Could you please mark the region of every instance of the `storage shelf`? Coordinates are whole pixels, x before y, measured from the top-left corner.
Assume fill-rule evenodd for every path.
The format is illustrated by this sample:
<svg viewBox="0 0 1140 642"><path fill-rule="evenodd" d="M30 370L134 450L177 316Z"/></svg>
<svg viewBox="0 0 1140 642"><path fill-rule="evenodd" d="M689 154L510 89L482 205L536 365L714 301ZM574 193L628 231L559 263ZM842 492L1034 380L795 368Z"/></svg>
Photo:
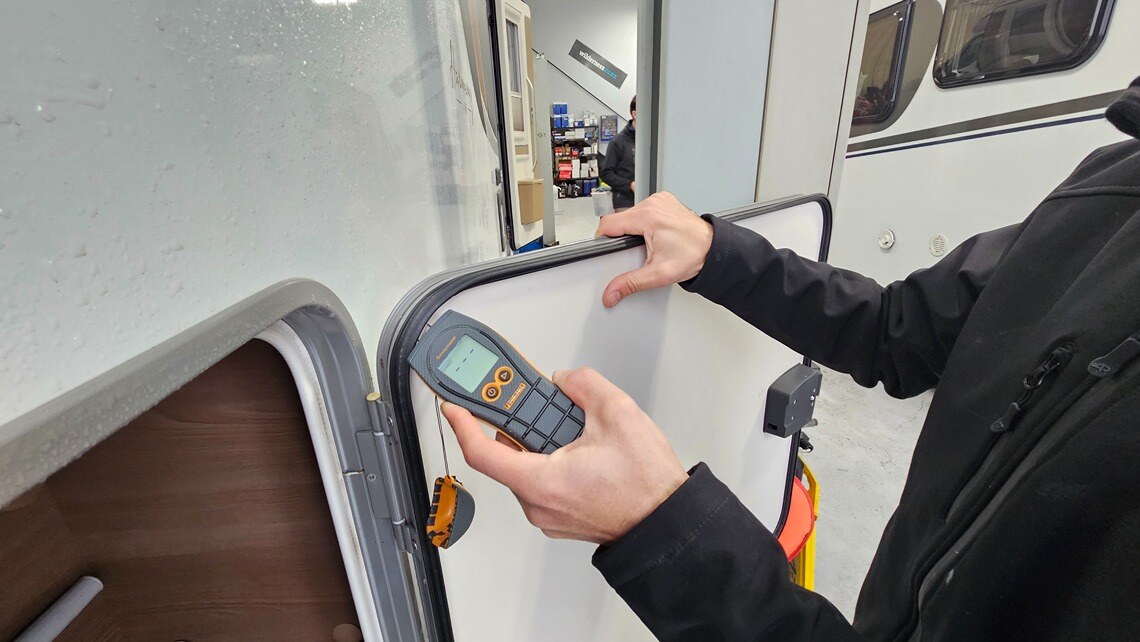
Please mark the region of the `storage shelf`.
<svg viewBox="0 0 1140 642"><path fill-rule="evenodd" d="M550 134L554 164L554 184L584 183L588 181L596 181L600 183L600 177L559 178L557 169L560 162L565 164L573 160L580 160L585 164L592 159L600 158L600 154L588 153L581 153L576 156L568 154L554 152L554 148L565 147L576 149L585 149L600 143L600 124L578 126L574 125L563 127L553 126L553 117ZM568 137L563 135L572 132L580 132L586 135L585 137ZM589 198L589 195L580 195L581 198ZM578 198L573 196L567 196L564 198Z"/></svg>

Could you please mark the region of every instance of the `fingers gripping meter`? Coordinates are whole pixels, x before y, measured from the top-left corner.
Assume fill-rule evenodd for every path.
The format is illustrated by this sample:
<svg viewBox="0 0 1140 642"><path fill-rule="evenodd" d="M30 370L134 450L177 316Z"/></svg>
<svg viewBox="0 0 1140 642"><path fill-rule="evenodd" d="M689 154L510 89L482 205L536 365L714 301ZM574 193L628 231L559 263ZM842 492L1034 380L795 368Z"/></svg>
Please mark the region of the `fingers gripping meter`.
<svg viewBox="0 0 1140 642"><path fill-rule="evenodd" d="M419 340L409 357L410 365L438 397L471 411L473 415L494 427L528 451L547 454L572 442L583 432L585 413L533 366L505 339L485 324L449 309Z"/></svg>

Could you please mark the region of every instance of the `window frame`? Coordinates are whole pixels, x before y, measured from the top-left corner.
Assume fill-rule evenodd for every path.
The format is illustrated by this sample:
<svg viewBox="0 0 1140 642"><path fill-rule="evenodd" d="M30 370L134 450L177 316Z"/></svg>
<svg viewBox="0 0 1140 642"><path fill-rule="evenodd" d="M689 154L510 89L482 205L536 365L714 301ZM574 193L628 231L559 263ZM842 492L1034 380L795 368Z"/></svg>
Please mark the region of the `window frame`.
<svg viewBox="0 0 1140 642"><path fill-rule="evenodd" d="M523 55L524 46L523 37L523 26L511 17L505 17L505 25L507 44L507 54L509 69L506 88L511 104L512 123L510 124L513 138L527 134L526 121L528 117L526 101L523 96L523 80L526 75L523 69L524 60ZM516 140L515 145L521 144ZM517 100L517 111L515 104Z"/></svg>
<svg viewBox="0 0 1140 642"><path fill-rule="evenodd" d="M895 43L889 77L891 82L892 90L886 101L883 109L877 114L873 116L860 116L852 115L852 126L880 124L891 118L895 111L900 93L900 86L905 65L914 8L914 0L901 0L901 1L879 10L871 14L868 19L868 34L870 30L870 24L879 16L892 15L902 10L902 19L898 21L898 25L895 36ZM862 63L858 72L862 74Z"/></svg>
<svg viewBox="0 0 1140 642"><path fill-rule="evenodd" d="M1016 77L1026 77L1071 70L1084 64L1099 50L1105 39L1117 0L1097 0L1100 13L1096 18L1093 33L1071 56L1059 61L1015 69L1007 69L979 76L965 77L950 77L943 74L941 60L943 37L947 28L947 22L951 1L956 4L963 0L946 0L931 72L936 86L943 89L972 85L1003 80Z"/></svg>

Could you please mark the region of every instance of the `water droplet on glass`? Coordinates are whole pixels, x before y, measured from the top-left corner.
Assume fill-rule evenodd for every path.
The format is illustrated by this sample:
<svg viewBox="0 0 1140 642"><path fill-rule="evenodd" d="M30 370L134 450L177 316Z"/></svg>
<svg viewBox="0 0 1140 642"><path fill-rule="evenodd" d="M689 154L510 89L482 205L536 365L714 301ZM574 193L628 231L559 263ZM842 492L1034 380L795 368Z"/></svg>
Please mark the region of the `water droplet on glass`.
<svg viewBox="0 0 1140 642"><path fill-rule="evenodd" d="M54 122L56 119L56 117L52 111L45 105L37 105L36 110L39 115L47 122Z"/></svg>

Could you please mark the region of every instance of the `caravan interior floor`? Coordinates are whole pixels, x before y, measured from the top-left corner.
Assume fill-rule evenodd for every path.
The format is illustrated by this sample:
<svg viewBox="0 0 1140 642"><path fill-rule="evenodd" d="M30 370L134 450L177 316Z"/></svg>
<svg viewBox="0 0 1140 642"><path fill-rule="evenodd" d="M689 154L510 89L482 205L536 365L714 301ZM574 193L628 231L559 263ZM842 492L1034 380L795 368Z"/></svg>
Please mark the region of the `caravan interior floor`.
<svg viewBox="0 0 1140 642"><path fill-rule="evenodd" d="M281 356L267 344L253 340L22 497L0 509L0 640L12 639L84 574L98 577L105 586L60 640L333 640L336 626L339 640L358 623L303 412L291 374Z"/></svg>

